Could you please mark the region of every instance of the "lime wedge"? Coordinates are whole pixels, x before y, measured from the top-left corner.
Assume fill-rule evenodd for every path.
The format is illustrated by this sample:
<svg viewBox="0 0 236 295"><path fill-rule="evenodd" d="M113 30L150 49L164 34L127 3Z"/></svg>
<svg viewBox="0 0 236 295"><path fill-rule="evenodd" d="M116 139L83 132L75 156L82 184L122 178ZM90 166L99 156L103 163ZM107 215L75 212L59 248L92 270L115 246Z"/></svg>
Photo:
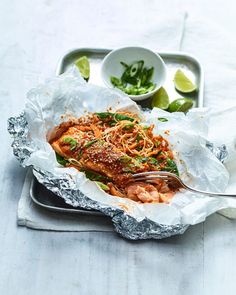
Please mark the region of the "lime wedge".
<svg viewBox="0 0 236 295"><path fill-rule="evenodd" d="M80 72L82 77L86 80L88 81L90 74L90 66L88 58L85 56L83 56L81 57L75 61L75 64L78 68Z"/></svg>
<svg viewBox="0 0 236 295"><path fill-rule="evenodd" d="M186 113L189 109L191 109L193 105L193 101L191 99L187 98L179 98L170 103L168 110L170 112L182 112Z"/></svg>
<svg viewBox="0 0 236 295"><path fill-rule="evenodd" d="M192 92L196 90L196 86L180 69L176 71L174 78L174 83L177 90L184 93L188 93Z"/></svg>
<svg viewBox="0 0 236 295"><path fill-rule="evenodd" d="M162 86L153 96L152 99L152 108L156 107L161 109L166 110L169 106L169 97L166 91Z"/></svg>

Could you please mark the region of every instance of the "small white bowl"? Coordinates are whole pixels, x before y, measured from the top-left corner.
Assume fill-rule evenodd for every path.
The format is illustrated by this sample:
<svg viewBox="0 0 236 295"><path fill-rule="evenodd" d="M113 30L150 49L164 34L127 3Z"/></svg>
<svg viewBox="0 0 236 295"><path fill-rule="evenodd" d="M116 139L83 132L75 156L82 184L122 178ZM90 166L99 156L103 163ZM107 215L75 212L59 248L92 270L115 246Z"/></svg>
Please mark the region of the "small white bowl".
<svg viewBox="0 0 236 295"><path fill-rule="evenodd" d="M145 94L139 95L128 95L135 101L140 101L145 99L153 95L159 88L163 86L166 78L166 67L162 59L159 55L152 51L148 49L141 47L124 47L112 51L105 57L102 64L101 73L104 84L110 88L114 88L110 80L110 77L113 76L120 78L124 71L124 67L120 63L121 61L126 63L130 65L136 61L143 60L144 62L144 66L148 68L154 67L154 71L153 76L151 80L157 86L153 90Z"/></svg>

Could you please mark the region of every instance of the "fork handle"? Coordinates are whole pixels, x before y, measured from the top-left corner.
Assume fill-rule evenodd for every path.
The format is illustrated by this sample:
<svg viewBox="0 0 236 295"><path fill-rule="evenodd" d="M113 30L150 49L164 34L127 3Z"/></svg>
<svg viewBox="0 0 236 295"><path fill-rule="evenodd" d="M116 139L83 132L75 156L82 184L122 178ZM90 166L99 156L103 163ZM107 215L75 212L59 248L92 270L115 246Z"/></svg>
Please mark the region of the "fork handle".
<svg viewBox="0 0 236 295"><path fill-rule="evenodd" d="M186 189L193 192L202 194L210 196L226 197L236 197L236 194L223 193L209 192L196 189L193 188L188 186L187 185L182 183L185 189Z"/></svg>

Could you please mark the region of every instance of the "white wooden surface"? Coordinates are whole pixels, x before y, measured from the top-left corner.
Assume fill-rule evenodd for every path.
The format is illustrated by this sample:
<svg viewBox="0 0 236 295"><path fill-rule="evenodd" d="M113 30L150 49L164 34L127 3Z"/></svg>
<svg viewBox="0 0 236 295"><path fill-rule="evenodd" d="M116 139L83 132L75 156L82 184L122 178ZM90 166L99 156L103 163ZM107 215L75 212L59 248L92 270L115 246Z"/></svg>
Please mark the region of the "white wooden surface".
<svg viewBox="0 0 236 295"><path fill-rule="evenodd" d="M26 91L39 81L53 73L58 59L67 49L82 46L114 46L110 40L115 40L114 35L119 36L129 30L128 24L133 27L134 33L136 24L145 18L145 22L155 24L154 14L158 20L161 6L167 15L171 11L188 11L190 17L194 13L216 21L234 36L236 23L234 1L209 0L189 1L167 1L104 1L28 0L0 0L0 108L1 112L0 181L0 294L6 295L77 294L85 295L98 294L148 294L183 295L236 294L236 258L235 254L236 242L236 221L231 221L219 215L213 215L204 223L190 228L184 235L160 241L148 241L132 242L124 240L114 233L61 233L37 231L16 227L16 209L24 178L25 172L13 157L9 146L10 140L6 130L6 120L11 115L17 114L22 110ZM150 8L152 12L152 21L147 18ZM113 32L107 28L114 28Z"/></svg>

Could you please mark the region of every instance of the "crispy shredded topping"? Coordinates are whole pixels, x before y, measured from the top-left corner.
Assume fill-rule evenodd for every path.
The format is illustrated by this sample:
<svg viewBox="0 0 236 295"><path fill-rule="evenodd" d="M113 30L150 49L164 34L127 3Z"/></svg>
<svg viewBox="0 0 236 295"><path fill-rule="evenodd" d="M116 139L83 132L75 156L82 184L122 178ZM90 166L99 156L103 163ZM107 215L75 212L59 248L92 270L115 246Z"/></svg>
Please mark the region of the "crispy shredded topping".
<svg viewBox="0 0 236 295"><path fill-rule="evenodd" d="M160 135L154 135L153 131L154 125L147 126L140 122L140 118L136 114L128 112L119 112L113 113L107 112L88 114L77 119L73 118L70 122L66 122L56 127L49 141L56 153L58 162L64 166L69 167L74 167L80 171L84 172L88 178L94 181L98 181L99 187L110 194L121 197L127 197L138 202L167 202L173 196L173 191L165 184L161 182L149 184L145 183L132 183L128 184L127 180L131 179L133 173L161 170L169 171L178 174L177 167L173 159L173 154L169 147L168 141Z"/></svg>

